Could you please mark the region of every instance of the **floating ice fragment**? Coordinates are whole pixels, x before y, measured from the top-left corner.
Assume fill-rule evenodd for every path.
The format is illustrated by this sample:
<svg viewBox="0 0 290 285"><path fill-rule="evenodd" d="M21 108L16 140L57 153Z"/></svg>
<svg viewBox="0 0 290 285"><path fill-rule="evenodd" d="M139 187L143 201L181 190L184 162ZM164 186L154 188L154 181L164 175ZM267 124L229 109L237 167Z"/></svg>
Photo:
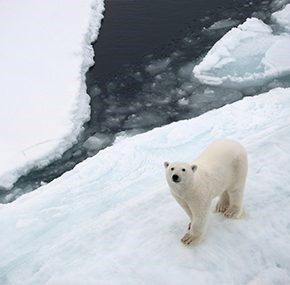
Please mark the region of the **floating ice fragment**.
<svg viewBox="0 0 290 285"><path fill-rule="evenodd" d="M195 64L193 63L187 63L187 64L180 68L180 71L179 69L178 74L181 78L186 79L191 79L192 77L192 71L194 67Z"/></svg>
<svg viewBox="0 0 290 285"><path fill-rule="evenodd" d="M91 87L90 93L91 97L95 97L101 94L101 90L96 84L92 89Z"/></svg>
<svg viewBox="0 0 290 285"><path fill-rule="evenodd" d="M201 63L194 67L193 72L194 76L200 81L205 84L214 85L222 85L226 87L237 88L243 88L251 86L260 86L278 77L290 74L290 59L289 55L290 39L290 35L285 34L279 35L274 35L271 28L260 20L253 18L249 18L246 22L230 31L220 40L216 43L204 58Z"/></svg>
<svg viewBox="0 0 290 285"><path fill-rule="evenodd" d="M163 71L167 68L171 61L170 58L164 58L166 59L158 60L154 61L146 67L146 71L152 75L155 75L162 72Z"/></svg>
<svg viewBox="0 0 290 285"><path fill-rule="evenodd" d="M126 121L124 125L125 128L128 129L138 128L147 127L165 124L166 122L167 117L163 114L159 114L156 112L148 111L144 111L137 114L132 114Z"/></svg>
<svg viewBox="0 0 290 285"><path fill-rule="evenodd" d="M190 101L186 98L182 98L178 100L178 104L182 106L187 106L189 102Z"/></svg>
<svg viewBox="0 0 290 285"><path fill-rule="evenodd" d="M107 135L100 133L95 133L94 135L90 137L84 142L83 147L87 149L89 153L97 152L99 150L106 146L111 142L111 138Z"/></svg>
<svg viewBox="0 0 290 285"><path fill-rule="evenodd" d="M237 25L238 23L239 25L239 21L238 20L234 20L230 18L226 19L224 19L216 22L209 27L208 30L215 30L229 28Z"/></svg>
<svg viewBox="0 0 290 285"><path fill-rule="evenodd" d="M284 7L287 3L290 3L290 1L288 0L275 0L271 2L270 7L271 11L277 11Z"/></svg>

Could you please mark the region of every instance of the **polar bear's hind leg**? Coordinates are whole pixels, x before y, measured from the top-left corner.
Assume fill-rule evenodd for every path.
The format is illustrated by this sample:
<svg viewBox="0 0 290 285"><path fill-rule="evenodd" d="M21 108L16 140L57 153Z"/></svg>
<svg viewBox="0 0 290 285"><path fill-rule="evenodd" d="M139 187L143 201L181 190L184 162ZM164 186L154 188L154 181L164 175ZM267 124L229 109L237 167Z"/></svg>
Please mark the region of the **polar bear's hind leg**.
<svg viewBox="0 0 290 285"><path fill-rule="evenodd" d="M244 187L243 187L230 191L228 191L229 197L229 205L228 209L224 212L224 215L229 218L235 218L237 219L241 217L243 213L243 211L242 207Z"/></svg>
<svg viewBox="0 0 290 285"><path fill-rule="evenodd" d="M216 206L216 212L220 212L223 213L228 209L229 205L229 196L227 191L225 191L221 194L223 195L220 195L219 200Z"/></svg>
<svg viewBox="0 0 290 285"><path fill-rule="evenodd" d="M247 173L247 156L245 152L244 152L234 159L233 164L233 168L234 172L233 175L233 179L234 183L232 185L227 191L229 196L229 205L228 209L224 212L224 215L229 218L241 218L241 217L243 213L243 197L246 179Z"/></svg>

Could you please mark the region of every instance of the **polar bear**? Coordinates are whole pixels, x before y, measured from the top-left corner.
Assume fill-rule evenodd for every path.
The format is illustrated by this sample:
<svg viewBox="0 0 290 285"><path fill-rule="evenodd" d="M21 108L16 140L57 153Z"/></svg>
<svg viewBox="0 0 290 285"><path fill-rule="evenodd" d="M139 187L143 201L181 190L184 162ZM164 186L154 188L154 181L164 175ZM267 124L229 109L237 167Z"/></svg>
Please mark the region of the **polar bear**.
<svg viewBox="0 0 290 285"><path fill-rule="evenodd" d="M216 212L222 212L227 218L240 218L243 212L242 208L243 196L248 167L246 149L239 143L229 139L214 141L190 164L182 162L165 162L166 179L172 194L177 201L185 211L190 219L189 227L187 232L181 240L186 245L200 242L204 237L211 205L212 199L219 196L219 201L216 206Z"/></svg>

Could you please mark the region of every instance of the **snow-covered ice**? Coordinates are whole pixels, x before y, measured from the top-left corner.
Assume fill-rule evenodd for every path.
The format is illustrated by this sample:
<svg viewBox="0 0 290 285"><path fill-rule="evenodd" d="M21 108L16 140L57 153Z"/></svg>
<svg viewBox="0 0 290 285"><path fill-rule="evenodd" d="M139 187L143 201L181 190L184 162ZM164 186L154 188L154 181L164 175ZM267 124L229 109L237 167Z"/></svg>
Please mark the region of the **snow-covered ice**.
<svg viewBox="0 0 290 285"><path fill-rule="evenodd" d="M103 0L70 1L66 0L57 1L14 0L0 2L0 35L1 39L0 52L0 85L1 89L0 108L0 147L1 151L0 166L0 187L9 188L22 175L34 167L44 166L54 159L59 157L74 143L82 129L82 124L90 118L89 97L86 92L85 79L85 73L93 63L93 51L91 44L97 37L104 8Z"/></svg>
<svg viewBox="0 0 290 285"><path fill-rule="evenodd" d="M203 83L211 85L221 85L226 87L239 88L263 85L278 77L285 76L290 74L290 59L289 55L290 49L290 35L286 33L276 34L272 31L271 27L260 20L256 18L249 18L242 24L237 27L232 29L217 42L199 64L194 67L193 72L194 76ZM282 20L279 23L283 24L290 21L289 8L288 4L280 13L277 17L275 12L273 16Z"/></svg>
<svg viewBox="0 0 290 285"><path fill-rule="evenodd" d="M290 279L290 189L290 155L289 151L290 137L290 89L277 88L267 93L254 97L249 97L237 102L209 112L190 120L180 121L131 138L124 139L83 162L61 177L31 193L25 195L14 202L0 207L0 226L2 230L0 242L0 284L178 284L265 285L288 284ZM163 165L164 160L191 160L212 141L224 137L237 139L247 148L249 157L249 170L245 198L246 216L240 220L225 219L221 214L211 214L206 240L198 246L184 247L179 241L184 232L188 222L186 215L170 194L165 181Z"/></svg>

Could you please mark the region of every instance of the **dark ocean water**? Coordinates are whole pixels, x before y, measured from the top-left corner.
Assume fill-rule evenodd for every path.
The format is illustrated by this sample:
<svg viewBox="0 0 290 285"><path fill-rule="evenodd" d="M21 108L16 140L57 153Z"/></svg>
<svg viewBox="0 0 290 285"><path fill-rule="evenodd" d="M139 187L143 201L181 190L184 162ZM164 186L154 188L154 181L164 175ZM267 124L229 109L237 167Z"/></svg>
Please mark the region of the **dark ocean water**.
<svg viewBox="0 0 290 285"><path fill-rule="evenodd" d="M21 195L37 188L44 183L48 183L70 169L83 160L111 144L117 139L145 131L178 120L195 117L209 110L240 99L245 96L259 92L259 90L235 90L204 86L194 80L191 76L192 67L211 47L222 36L234 25L241 23L248 17L254 15L266 21L272 9L271 1L245 0L114 0L107 0L105 16L97 42L93 44L95 53L95 65L87 72L87 84L88 92L91 97L91 119L85 126L84 132L80 135L78 143L70 149L59 159L42 169L35 169L27 175L20 178L11 190L0 191L0 202L4 203L12 201ZM225 28L215 29L208 29L212 24L224 19Z"/></svg>

